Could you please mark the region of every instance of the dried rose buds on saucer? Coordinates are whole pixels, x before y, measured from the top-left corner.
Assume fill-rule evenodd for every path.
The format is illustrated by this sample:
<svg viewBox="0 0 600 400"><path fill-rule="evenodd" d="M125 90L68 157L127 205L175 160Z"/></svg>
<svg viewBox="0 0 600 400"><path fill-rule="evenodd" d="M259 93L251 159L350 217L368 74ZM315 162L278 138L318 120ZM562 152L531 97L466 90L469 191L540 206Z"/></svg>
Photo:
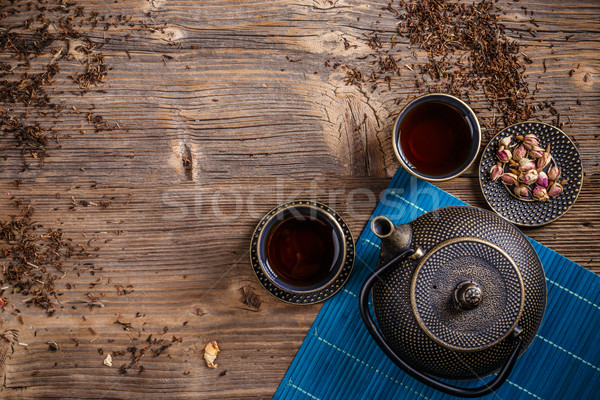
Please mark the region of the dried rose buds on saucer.
<svg viewBox="0 0 600 400"><path fill-rule="evenodd" d="M560 170L553 160L550 151L550 144L544 149L541 145L538 137L534 134L528 134L524 136L517 135L514 137L508 136L501 139L498 143L498 148L496 152L497 163L491 168L490 173L492 181L501 181L517 198L525 200L547 201L561 194L566 180L558 181L561 175Z"/></svg>
<svg viewBox="0 0 600 400"><path fill-rule="evenodd" d="M503 149L498 151L497 154L498 160L502 163L507 163L512 158L512 154L510 150L503 148Z"/></svg>
<svg viewBox="0 0 600 400"><path fill-rule="evenodd" d="M504 183L508 185L517 185L519 181L518 177L516 174L512 173L506 173L502 175L501 178Z"/></svg>
<svg viewBox="0 0 600 400"><path fill-rule="evenodd" d="M536 164L538 171L544 170L543 169L549 164L552 159L551 155L550 154L550 145L548 145L547 150L541 154L541 155L537 160L537 166Z"/></svg>
<svg viewBox="0 0 600 400"><path fill-rule="evenodd" d="M519 172L525 172L536 169L536 165L534 162L527 158L522 158L519 162L518 167Z"/></svg>
<svg viewBox="0 0 600 400"><path fill-rule="evenodd" d="M536 182L537 182L538 178L538 174L537 170L533 169L531 170L525 171L521 171L520 175L519 176L519 181L520 181L527 185L531 185Z"/></svg>
<svg viewBox="0 0 600 400"><path fill-rule="evenodd" d="M517 136L517 140L520 140L527 149L530 150L534 149L534 148L539 146L539 140L535 134L528 134L524 137Z"/></svg>
<svg viewBox="0 0 600 400"><path fill-rule="evenodd" d="M524 198L528 198L530 194L529 187L524 184L519 184L515 186L514 191L514 192L517 197Z"/></svg>
<svg viewBox="0 0 600 400"><path fill-rule="evenodd" d="M540 186L536 186L533 191L533 198L540 201L547 201L549 200L549 196L547 191L545 187Z"/></svg>
<svg viewBox="0 0 600 400"><path fill-rule="evenodd" d="M548 190L548 195L553 198L557 196L562 193L563 189L563 185L567 182L564 180L560 182L554 182L550 187Z"/></svg>
<svg viewBox="0 0 600 400"><path fill-rule="evenodd" d="M518 162L522 159L527 157L527 149L523 146L525 145L521 144L514 150L513 155L513 159Z"/></svg>
<svg viewBox="0 0 600 400"><path fill-rule="evenodd" d="M490 172L492 181L496 181L499 178L504 174L504 170L502 166L502 163L498 162L491 170Z"/></svg>
<svg viewBox="0 0 600 400"><path fill-rule="evenodd" d="M548 186L548 176L544 171L540 171L542 172L539 172L538 177L537 184L543 187L547 188Z"/></svg>

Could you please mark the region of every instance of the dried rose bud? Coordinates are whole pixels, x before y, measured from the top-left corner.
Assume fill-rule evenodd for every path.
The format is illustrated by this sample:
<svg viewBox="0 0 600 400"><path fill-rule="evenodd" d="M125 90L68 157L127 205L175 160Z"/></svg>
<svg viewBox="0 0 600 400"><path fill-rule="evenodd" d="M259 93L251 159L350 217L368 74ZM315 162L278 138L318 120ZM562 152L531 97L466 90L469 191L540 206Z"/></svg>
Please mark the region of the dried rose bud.
<svg viewBox="0 0 600 400"><path fill-rule="evenodd" d="M522 184L520 185L515 186L514 191L515 195L518 197L526 198L529 197L529 188L525 185Z"/></svg>
<svg viewBox="0 0 600 400"><path fill-rule="evenodd" d="M490 171L492 181L496 181L497 179L501 177L504 172L503 168L501 163L497 163Z"/></svg>
<svg viewBox="0 0 600 400"><path fill-rule="evenodd" d="M538 174L537 184L543 187L548 187L548 177L546 173L542 171Z"/></svg>
<svg viewBox="0 0 600 400"><path fill-rule="evenodd" d="M538 178L538 172L534 169L523 173L519 176L519 180L527 185L528 185L532 184L536 182Z"/></svg>
<svg viewBox="0 0 600 400"><path fill-rule="evenodd" d="M523 145L529 150L530 150L536 146L539 146L539 141L536 135L532 134L527 134L523 139Z"/></svg>
<svg viewBox="0 0 600 400"><path fill-rule="evenodd" d="M535 159L538 159L543 156L544 152L544 149L538 146L536 146L529 150L529 156Z"/></svg>
<svg viewBox="0 0 600 400"><path fill-rule="evenodd" d="M515 161L519 161L523 158L527 156L527 150L521 143L513 152L513 158Z"/></svg>
<svg viewBox="0 0 600 400"><path fill-rule="evenodd" d="M538 171L540 171L544 169L550 162L552 158L549 152L544 152L541 157L537 160L537 167Z"/></svg>
<svg viewBox="0 0 600 400"><path fill-rule="evenodd" d="M560 175L560 171L558 167L556 166L554 166L549 169L547 174L549 179L549 180L556 181Z"/></svg>
<svg viewBox="0 0 600 400"><path fill-rule="evenodd" d="M108 354L104 360L103 359L103 363L105 366L112 367L112 358L111 354Z"/></svg>
<svg viewBox="0 0 600 400"><path fill-rule="evenodd" d="M502 149L497 152L497 156L500 162L505 163L506 163L512 158L512 154L510 150L506 149Z"/></svg>
<svg viewBox="0 0 600 400"><path fill-rule="evenodd" d="M511 141L511 136L507 136L499 141L499 145L500 147L504 146L504 148L506 148L510 145Z"/></svg>
<svg viewBox="0 0 600 400"><path fill-rule="evenodd" d="M553 198L559 195L563 192L563 187L561 183L557 182L551 185L551 186L548 190L548 195Z"/></svg>
<svg viewBox="0 0 600 400"><path fill-rule="evenodd" d="M512 173L504 173L501 177L502 180L505 184L510 185L517 185L518 181L518 177L516 174Z"/></svg>
<svg viewBox="0 0 600 400"><path fill-rule="evenodd" d="M546 188L545 188L541 186L536 186L533 191L533 194L532 194L534 198L540 201L545 201L549 200L549 197Z"/></svg>
<svg viewBox="0 0 600 400"><path fill-rule="evenodd" d="M218 354L220 350L216 341L211 341L205 346L204 353L204 358L208 367L211 368L217 368L218 364L214 363Z"/></svg>
<svg viewBox="0 0 600 400"><path fill-rule="evenodd" d="M519 171L524 172L531 171L529 170L535 169L536 166L535 163L527 158L522 158L519 162Z"/></svg>

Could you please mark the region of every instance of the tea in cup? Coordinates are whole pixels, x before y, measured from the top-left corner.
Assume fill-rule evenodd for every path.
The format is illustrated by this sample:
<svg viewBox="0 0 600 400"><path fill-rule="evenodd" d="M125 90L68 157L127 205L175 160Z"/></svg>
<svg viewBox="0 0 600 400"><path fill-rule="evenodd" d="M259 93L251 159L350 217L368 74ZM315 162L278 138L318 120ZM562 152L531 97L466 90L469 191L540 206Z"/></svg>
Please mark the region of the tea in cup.
<svg viewBox="0 0 600 400"><path fill-rule="evenodd" d="M311 304L324 300L337 292L347 280L353 267L354 255L354 243L349 230L339 215L326 205L308 200L297 200L282 205L270 211L259 223L253 235L250 252L252 266L261 284L272 294L285 301L300 304Z"/></svg>
<svg viewBox="0 0 600 400"><path fill-rule="evenodd" d="M416 99L407 105L399 115L394 126L393 139L394 149L398 159L404 168L414 176L431 181L442 181L458 176L466 170L476 158L481 142L481 129L475 114L467 104L453 96L435 93L423 96Z"/></svg>

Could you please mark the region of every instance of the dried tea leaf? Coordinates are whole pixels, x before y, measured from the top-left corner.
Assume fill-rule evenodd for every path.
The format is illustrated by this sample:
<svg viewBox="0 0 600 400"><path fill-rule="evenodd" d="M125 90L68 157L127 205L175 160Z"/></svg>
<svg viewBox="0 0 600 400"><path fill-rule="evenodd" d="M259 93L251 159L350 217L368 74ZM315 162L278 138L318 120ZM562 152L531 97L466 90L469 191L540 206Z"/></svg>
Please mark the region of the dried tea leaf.
<svg viewBox="0 0 600 400"><path fill-rule="evenodd" d="M112 367L112 358L110 354L108 354L104 360L103 363L105 366Z"/></svg>
<svg viewBox="0 0 600 400"><path fill-rule="evenodd" d="M261 301L259 297L255 294L252 287L248 286L244 286L239 289L240 293L241 293L241 297L240 301L247 306L250 310L254 311L258 311L261 305Z"/></svg>
<svg viewBox="0 0 600 400"><path fill-rule="evenodd" d="M220 350L216 341L212 341L206 345L204 351L204 358L209 368L217 368L219 364L215 364L214 362Z"/></svg>

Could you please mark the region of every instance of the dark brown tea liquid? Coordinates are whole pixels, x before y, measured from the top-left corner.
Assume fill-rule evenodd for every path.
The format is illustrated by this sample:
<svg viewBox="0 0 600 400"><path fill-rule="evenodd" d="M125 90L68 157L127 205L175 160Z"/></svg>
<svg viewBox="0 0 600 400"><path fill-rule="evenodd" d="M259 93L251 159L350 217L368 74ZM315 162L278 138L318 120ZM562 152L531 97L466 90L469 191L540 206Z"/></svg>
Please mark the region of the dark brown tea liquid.
<svg viewBox="0 0 600 400"><path fill-rule="evenodd" d="M444 103L432 101L419 104L407 112L400 124L398 135L401 149L407 161L420 173L431 176L443 176L459 170L467 161L471 152L473 141L473 136L471 128L462 112Z"/></svg>
<svg viewBox="0 0 600 400"><path fill-rule="evenodd" d="M282 221L272 229L267 239L267 259L270 266L280 279L295 286L312 286L325 280L332 271L339 249L335 242L335 233L333 227L324 221L310 216L297 217L293 216Z"/></svg>

